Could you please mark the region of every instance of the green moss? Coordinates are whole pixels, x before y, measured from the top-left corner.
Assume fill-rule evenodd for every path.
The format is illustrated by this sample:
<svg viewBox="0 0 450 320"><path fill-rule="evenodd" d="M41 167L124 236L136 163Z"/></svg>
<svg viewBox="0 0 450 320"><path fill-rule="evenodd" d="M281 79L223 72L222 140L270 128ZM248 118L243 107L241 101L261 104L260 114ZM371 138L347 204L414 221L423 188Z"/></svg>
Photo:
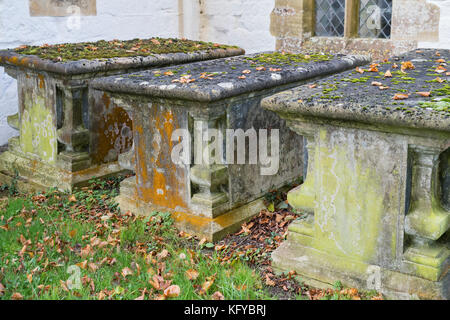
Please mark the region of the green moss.
<svg viewBox="0 0 450 320"><path fill-rule="evenodd" d="M153 38L151 39L136 39L123 41L117 40L107 41L103 40L96 42L71 43L51 45L35 46L27 46L14 49L15 52L25 55L34 55L44 59L51 60L56 62L75 61L83 59L91 60L98 59L104 59L120 57L150 56L154 54L162 54L183 52L184 53L199 51L205 51L217 49L236 48L234 47L199 41L183 40L170 38L166 39L160 38Z"/></svg>
<svg viewBox="0 0 450 320"><path fill-rule="evenodd" d="M247 57L246 60L250 61L255 62L261 65L290 65L294 64L314 62L327 61L332 59L333 57L332 55L324 54L295 54L280 52L274 52L272 53L267 53L259 54L253 57Z"/></svg>

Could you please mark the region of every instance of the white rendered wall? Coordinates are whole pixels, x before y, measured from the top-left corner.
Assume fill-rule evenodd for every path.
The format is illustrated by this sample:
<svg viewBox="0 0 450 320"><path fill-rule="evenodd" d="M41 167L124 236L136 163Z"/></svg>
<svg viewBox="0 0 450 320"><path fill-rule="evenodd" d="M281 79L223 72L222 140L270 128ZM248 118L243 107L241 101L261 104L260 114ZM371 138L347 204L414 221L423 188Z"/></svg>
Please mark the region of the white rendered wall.
<svg viewBox="0 0 450 320"><path fill-rule="evenodd" d="M432 2L440 7L440 15L439 38L439 42L423 42L419 43L419 47L426 48L435 48L450 49L450 0L433 0L429 2Z"/></svg>

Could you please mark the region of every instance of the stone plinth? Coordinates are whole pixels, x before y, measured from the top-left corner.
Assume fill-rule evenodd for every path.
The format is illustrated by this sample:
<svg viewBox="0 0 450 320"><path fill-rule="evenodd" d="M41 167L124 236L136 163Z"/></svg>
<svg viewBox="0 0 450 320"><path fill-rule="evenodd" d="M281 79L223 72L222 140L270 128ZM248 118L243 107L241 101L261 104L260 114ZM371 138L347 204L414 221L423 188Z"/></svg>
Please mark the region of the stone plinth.
<svg viewBox="0 0 450 320"><path fill-rule="evenodd" d="M15 50L0 51L0 65L4 67L8 74L17 79L19 100L18 114L8 117L8 123L19 132L19 136L10 140L9 150L0 156L0 177L4 183L14 179L29 182L38 189L56 187L62 190L71 189L75 186L84 184L91 179L118 173L124 170L117 163L118 155L129 149L132 144L132 124L130 118L122 108L110 102L107 96L93 97L92 101L88 100L88 85L93 78L164 66L237 55L245 53L242 49L217 45L171 39L138 40L124 41L115 40L108 42L86 43L36 47L22 47ZM157 48L160 54L152 53L152 48Z"/></svg>
<svg viewBox="0 0 450 320"><path fill-rule="evenodd" d="M184 65L176 68L164 68L157 72L149 71L95 80L91 86L93 96L110 95L114 103L121 105L132 115L134 130L134 151L121 156L121 163L127 168L135 164L136 176L123 182L118 200L122 210L143 214L148 214L155 210L168 211L172 213L179 228L185 231L214 241L239 228L241 224L258 213L263 206L262 198L270 189L280 187L302 176L302 138L295 135L276 114L260 109L260 102L263 97L308 81L352 68L365 62L368 58L359 56L285 55L278 53L266 53ZM219 143L214 147L212 142L205 147L195 138L209 133L210 129L217 129L217 136L227 137L227 130L242 130L241 134L248 133L251 141L256 141L259 145L251 147L243 140L244 157L237 161L242 153L232 151L231 144ZM264 151L273 156L279 151L279 169L268 175L262 173L270 164L261 162L261 155ZM183 149L187 162L175 163L172 158L173 153L182 141L187 142ZM188 133L189 137L172 140L172 136L179 128ZM268 144L261 148L261 129L267 129ZM275 133L278 129L280 148L270 151L275 145L271 139ZM217 156L220 148L224 156ZM209 158L198 162L198 153L202 159ZM255 129L253 136L248 130Z"/></svg>
<svg viewBox="0 0 450 320"><path fill-rule="evenodd" d="M307 176L304 184L289 192L288 201L293 207L306 213L305 218L294 222L289 229L288 240L273 253L274 266L279 270L296 270L305 281L318 285L329 285L339 280L345 285L380 291L389 297L401 298L450 299L449 239L450 214L448 204L449 195L450 101L450 88L446 61L450 61L450 51L418 50L379 65L374 64L316 82L314 86L302 86L273 96L262 101L263 108L274 111L287 121L290 128L306 137L308 154Z"/></svg>

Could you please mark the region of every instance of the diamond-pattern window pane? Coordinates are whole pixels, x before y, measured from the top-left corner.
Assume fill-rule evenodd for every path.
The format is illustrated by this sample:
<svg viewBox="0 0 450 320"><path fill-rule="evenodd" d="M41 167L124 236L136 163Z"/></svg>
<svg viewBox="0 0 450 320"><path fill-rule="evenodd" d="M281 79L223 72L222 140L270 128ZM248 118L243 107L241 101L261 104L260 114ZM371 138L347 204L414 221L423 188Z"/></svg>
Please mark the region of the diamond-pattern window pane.
<svg viewBox="0 0 450 320"><path fill-rule="evenodd" d="M316 17L315 36L339 37L344 37L345 7L345 0L315 0L316 8Z"/></svg>
<svg viewBox="0 0 450 320"><path fill-rule="evenodd" d="M378 38L389 39L391 35L392 7L392 0L361 0L359 16L360 20L359 25L359 36L363 38Z"/></svg>

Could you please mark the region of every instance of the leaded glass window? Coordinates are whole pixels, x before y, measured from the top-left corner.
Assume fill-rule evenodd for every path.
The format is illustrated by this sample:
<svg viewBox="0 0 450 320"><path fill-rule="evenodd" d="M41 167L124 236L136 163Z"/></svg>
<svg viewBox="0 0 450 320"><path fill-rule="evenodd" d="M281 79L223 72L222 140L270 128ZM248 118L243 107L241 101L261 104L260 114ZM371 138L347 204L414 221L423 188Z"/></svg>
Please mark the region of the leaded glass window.
<svg viewBox="0 0 450 320"><path fill-rule="evenodd" d="M316 21L315 32L316 36L339 37L344 37L345 15L345 0L316 0Z"/></svg>
<svg viewBox="0 0 450 320"><path fill-rule="evenodd" d="M392 0L361 0L360 6L359 19L359 36L363 38L378 38L389 39L391 34L392 5Z"/></svg>

